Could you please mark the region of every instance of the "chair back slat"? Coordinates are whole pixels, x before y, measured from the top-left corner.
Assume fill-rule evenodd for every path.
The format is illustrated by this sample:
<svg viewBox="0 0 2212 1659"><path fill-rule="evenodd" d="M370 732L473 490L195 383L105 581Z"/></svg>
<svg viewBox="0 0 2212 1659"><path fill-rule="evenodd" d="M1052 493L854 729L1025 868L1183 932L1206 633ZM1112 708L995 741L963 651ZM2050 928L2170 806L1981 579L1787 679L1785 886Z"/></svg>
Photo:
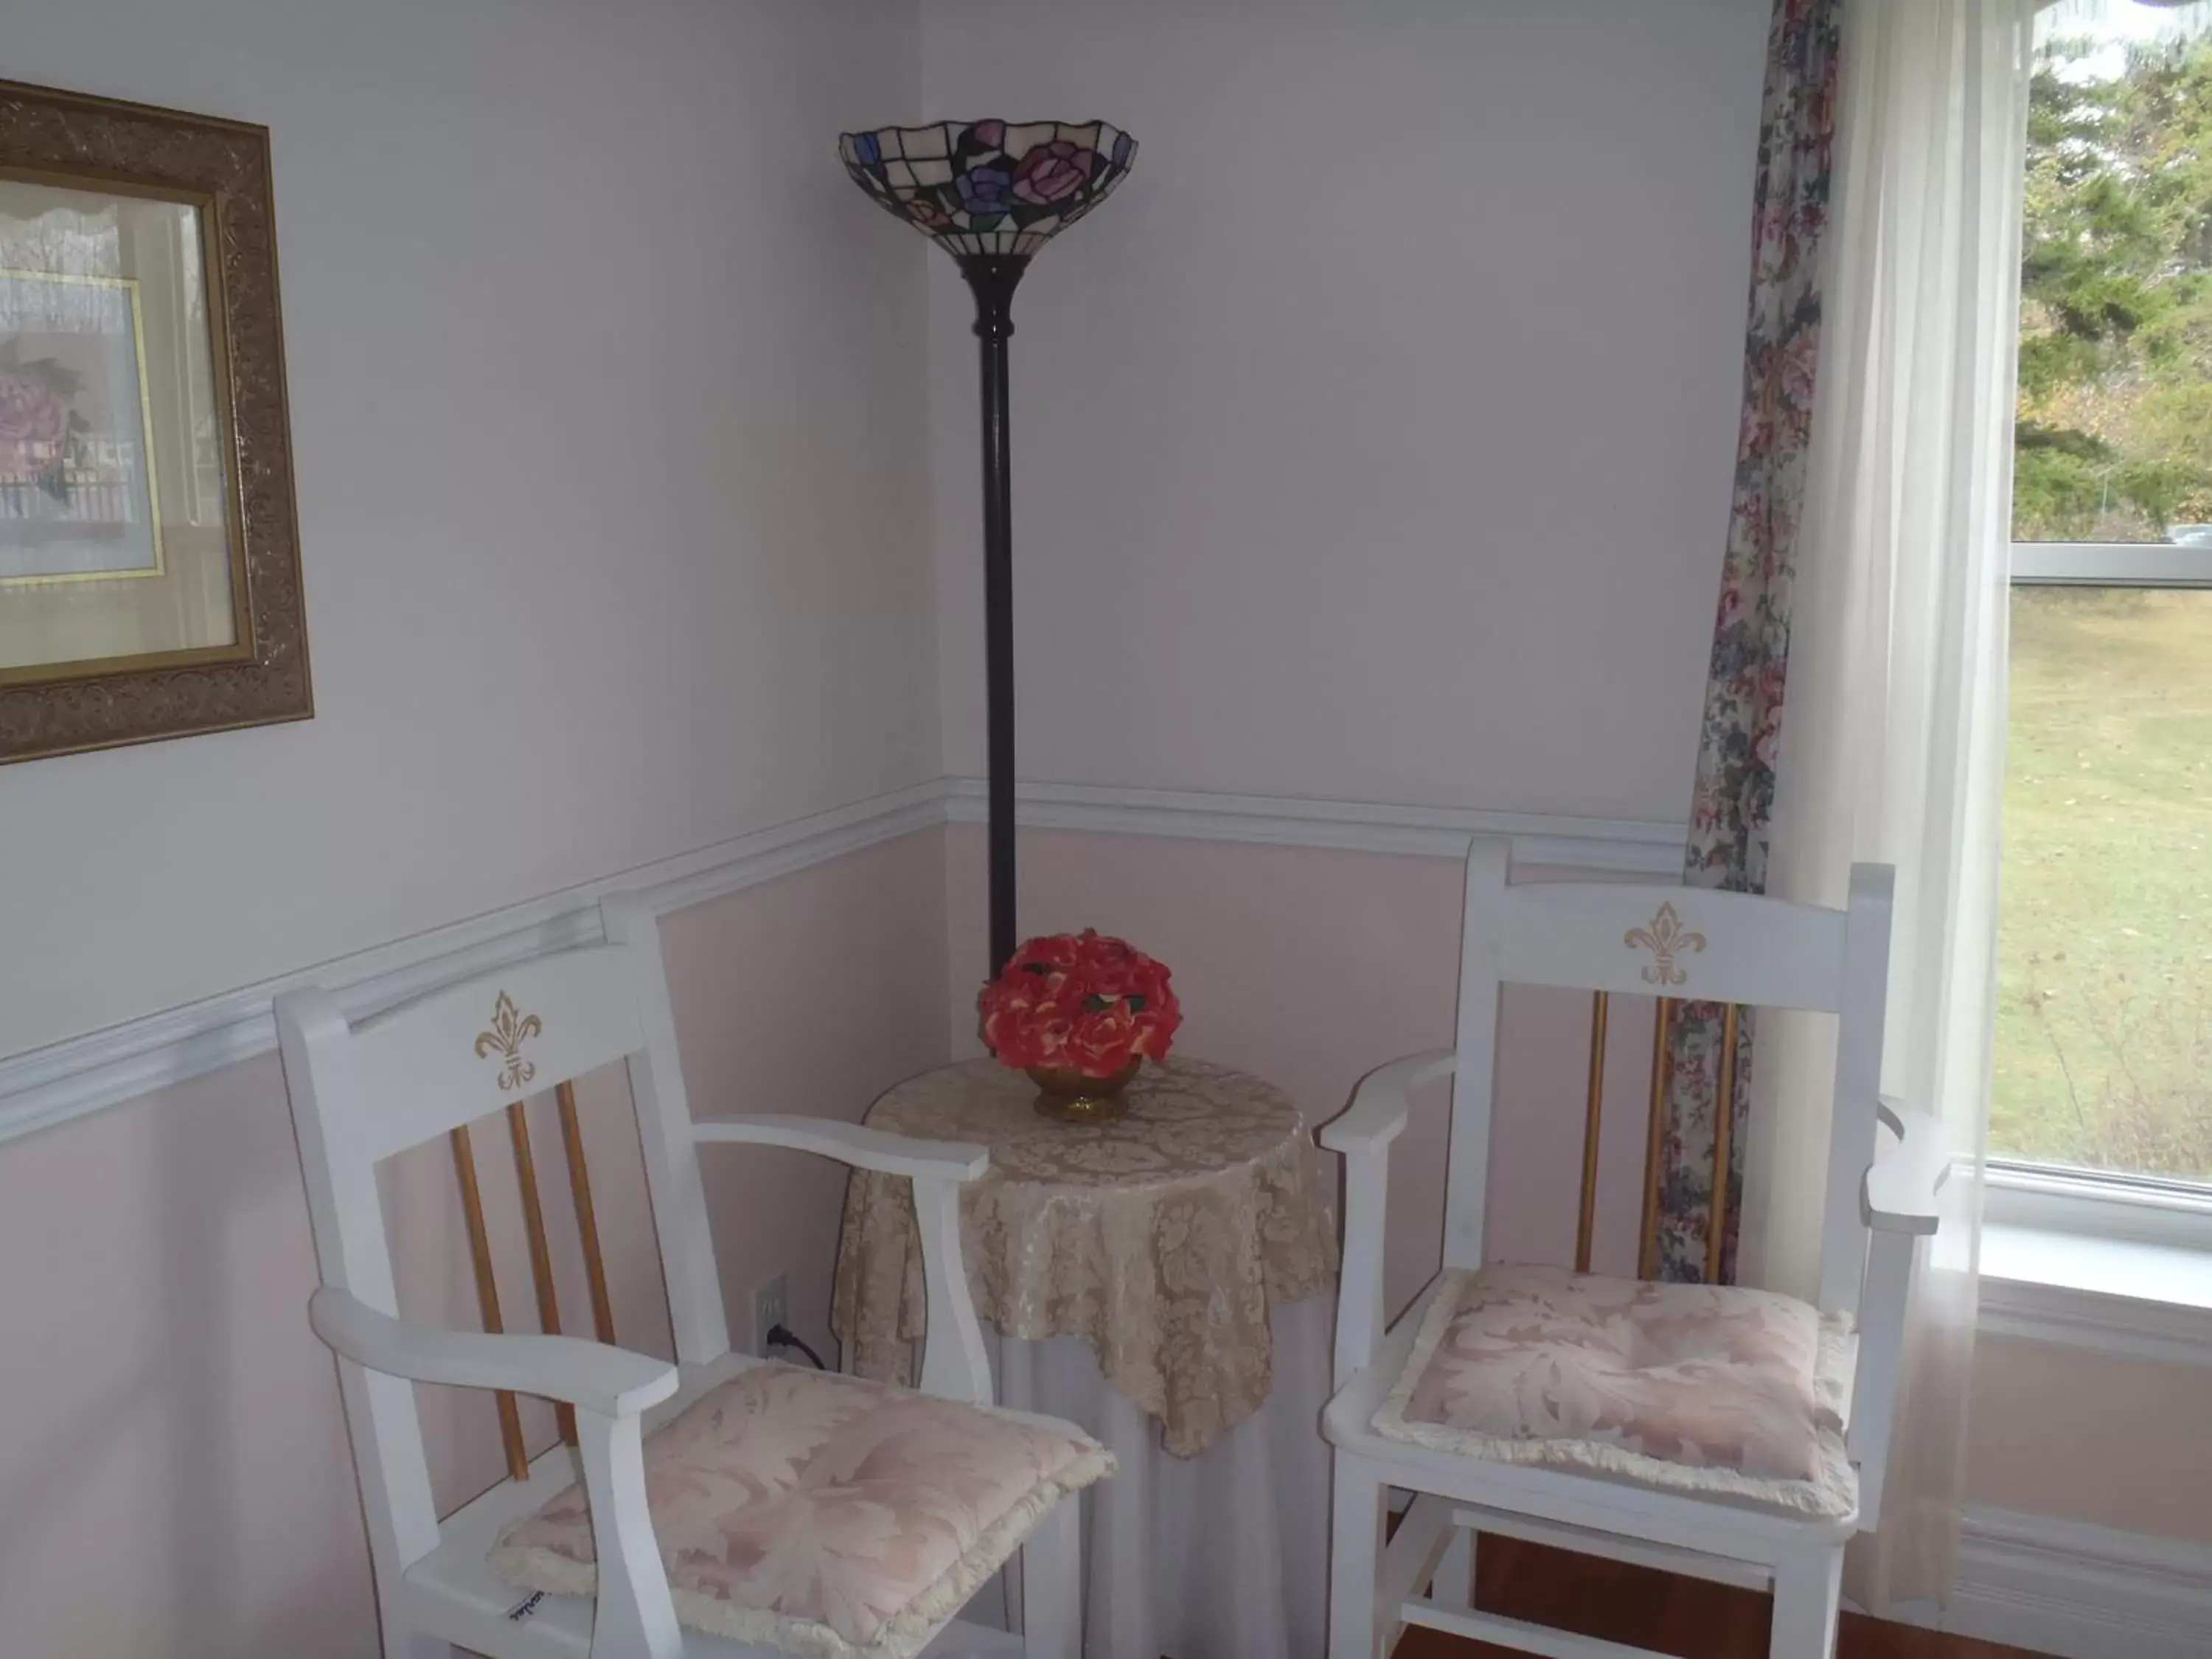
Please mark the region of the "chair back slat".
<svg viewBox="0 0 2212 1659"><path fill-rule="evenodd" d="M486 1334L501 1334L505 1326L489 1231L469 1126L463 1124L450 1130L450 1139L474 1276L481 1328ZM528 1479L529 1462L517 1399L512 1390L496 1390L495 1400L508 1475L518 1481Z"/></svg>
<svg viewBox="0 0 2212 1659"><path fill-rule="evenodd" d="M573 1082L565 1079L556 1085L556 1097L574 1206L585 1264L596 1340L614 1345L617 1337L607 1276Z"/></svg>
<svg viewBox="0 0 2212 1659"><path fill-rule="evenodd" d="M1638 1277L1648 1279L1656 1269L1658 1216L1665 1111L1671 1080L1671 1035L1676 1005L1674 999L1658 998L1654 1011L1652 1048L1647 1073L1648 1109L1641 1192L1643 1195L1638 1237Z"/></svg>
<svg viewBox="0 0 2212 1659"><path fill-rule="evenodd" d="M562 1328L526 1102L518 1100L509 1103L506 1114L520 1194L526 1239L528 1247L541 1334L562 1334ZM577 1444L574 1408L567 1402L556 1402L556 1421L565 1444ZM562 1079L560 1086L568 1086L569 1079Z"/></svg>
<svg viewBox="0 0 2212 1659"><path fill-rule="evenodd" d="M1607 1038L1610 1009L1610 994L1601 990L1593 993L1581 1174L1574 1271L1585 1273L1590 1271L1595 1224L1595 1207L1600 1163Z"/></svg>
<svg viewBox="0 0 2212 1659"><path fill-rule="evenodd" d="M349 1058L364 1098L377 1102L377 1110L357 1120L349 1139L354 1152L374 1162L445 1133L535 1092L625 1058L643 1047L629 951L617 945L551 954L466 981L364 1022L354 1029Z"/></svg>
<svg viewBox="0 0 2212 1659"><path fill-rule="evenodd" d="M1733 1131L1735 1112L1735 1086L1742 1006L1732 1001L1726 1006L1723 1024L1718 1075L1715 1097L1713 1147L1705 1260L1705 1283L1722 1283L1724 1250L1729 1215ZM1646 1148L1646 1158L1656 1161L1660 1148L1656 1142Z"/></svg>

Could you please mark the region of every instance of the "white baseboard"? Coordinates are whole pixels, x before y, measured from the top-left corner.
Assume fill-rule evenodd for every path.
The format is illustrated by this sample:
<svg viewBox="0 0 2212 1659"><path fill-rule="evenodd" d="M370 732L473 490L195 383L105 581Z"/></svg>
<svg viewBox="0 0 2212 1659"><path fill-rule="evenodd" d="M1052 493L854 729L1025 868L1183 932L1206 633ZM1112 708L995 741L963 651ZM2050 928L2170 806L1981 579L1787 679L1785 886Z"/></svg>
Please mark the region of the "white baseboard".
<svg viewBox="0 0 2212 1659"><path fill-rule="evenodd" d="M1939 1613L1927 1606L1897 1609L1897 1615L1909 1622L2069 1659L2212 1659L2212 1547L2000 1510L1970 1508L1964 1518L1957 1583L1949 1604Z"/></svg>
<svg viewBox="0 0 2212 1659"><path fill-rule="evenodd" d="M272 998L290 987L315 983L334 992L349 1018L361 1018L477 971L598 939L597 902L609 891L641 890L659 914L680 909L926 828L983 817L983 786L979 780L941 779L860 801L182 1006L0 1060L0 1144L128 1101L275 1048ZM1020 788L1018 822L1030 826L1460 858L1472 834L1510 836L1520 863L1644 876L1680 876L1684 835L1680 825L1424 807L1034 783Z"/></svg>

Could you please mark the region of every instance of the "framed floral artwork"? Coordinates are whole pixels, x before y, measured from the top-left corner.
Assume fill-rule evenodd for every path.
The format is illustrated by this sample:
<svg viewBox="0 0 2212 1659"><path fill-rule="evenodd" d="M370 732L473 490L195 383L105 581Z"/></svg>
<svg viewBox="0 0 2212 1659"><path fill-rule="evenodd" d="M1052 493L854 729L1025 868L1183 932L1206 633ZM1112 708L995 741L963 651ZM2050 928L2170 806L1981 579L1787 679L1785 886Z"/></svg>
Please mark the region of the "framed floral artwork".
<svg viewBox="0 0 2212 1659"><path fill-rule="evenodd" d="M0 763L310 716L312 706L293 495L266 130L242 123L0 82Z"/></svg>

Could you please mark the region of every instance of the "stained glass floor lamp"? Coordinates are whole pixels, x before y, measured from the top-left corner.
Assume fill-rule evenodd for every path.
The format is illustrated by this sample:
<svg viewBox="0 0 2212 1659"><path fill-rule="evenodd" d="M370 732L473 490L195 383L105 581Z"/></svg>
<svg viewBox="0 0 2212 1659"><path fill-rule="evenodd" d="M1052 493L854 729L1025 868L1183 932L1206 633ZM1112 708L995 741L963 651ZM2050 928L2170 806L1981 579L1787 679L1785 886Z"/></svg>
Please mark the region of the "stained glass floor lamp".
<svg viewBox="0 0 2212 1659"><path fill-rule="evenodd" d="M1035 252L1105 198L1127 173L1138 146L1127 134L1103 122L1012 122L988 119L847 133L839 137L839 155L853 180L886 210L927 235L950 253L975 296L980 352L984 509L990 956L993 975L1011 958L1017 943L1015 882L1014 741L1008 361L1012 296Z"/></svg>

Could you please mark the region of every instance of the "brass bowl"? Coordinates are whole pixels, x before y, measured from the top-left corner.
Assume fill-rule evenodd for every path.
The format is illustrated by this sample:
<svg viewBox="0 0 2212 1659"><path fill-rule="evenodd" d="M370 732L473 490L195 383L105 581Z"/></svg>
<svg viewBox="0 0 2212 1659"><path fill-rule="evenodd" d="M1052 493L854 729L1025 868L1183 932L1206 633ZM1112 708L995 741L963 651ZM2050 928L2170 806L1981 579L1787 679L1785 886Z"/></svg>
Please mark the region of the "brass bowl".
<svg viewBox="0 0 2212 1659"><path fill-rule="evenodd" d="M1042 1115L1065 1122L1097 1122L1120 1119L1128 1109L1122 1092L1141 1068L1142 1056L1137 1054L1110 1077L1091 1076L1074 1067L1030 1066L1025 1071L1039 1090L1034 1109Z"/></svg>

